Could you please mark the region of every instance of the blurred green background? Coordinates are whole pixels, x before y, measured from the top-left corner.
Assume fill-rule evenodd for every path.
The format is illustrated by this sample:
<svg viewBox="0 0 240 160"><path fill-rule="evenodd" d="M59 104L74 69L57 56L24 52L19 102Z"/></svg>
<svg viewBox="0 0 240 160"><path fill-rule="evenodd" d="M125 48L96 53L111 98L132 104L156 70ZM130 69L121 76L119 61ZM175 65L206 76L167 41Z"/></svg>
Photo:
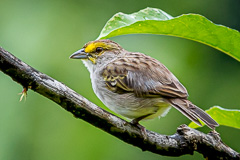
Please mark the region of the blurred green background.
<svg viewBox="0 0 240 160"><path fill-rule="evenodd" d="M97 98L93 93L88 72L80 60L72 60L68 58L71 54L82 47L86 42L96 39L108 19L118 12L132 13L147 7L159 8L174 16L186 13L199 13L216 23L240 30L240 1L232 0L191 1L187 0L178 1L174 0L132 0L118 0L106 1L92 0L84 1L70 0L66 1L50 0L33 1L35 0L0 0L0 45L31 66L65 84L98 105L109 111ZM109 160L136 159L140 160L173 159L177 158L161 156L148 152L143 152L138 148L129 145L81 120L75 118L56 104L30 90L26 102L20 102L18 93L22 92L22 87L0 71L0 160L49 160L56 159L61 160L90 159ZM234 109L240 109L240 63L228 56L208 46L192 41L174 37L150 35L128 35L111 38L126 49L132 51L139 51L147 54L159 60L169 68L187 88L190 95L189 99L201 108L207 109L215 104L225 108ZM171 109L165 118L141 122L148 129L163 134L174 134L178 125L191 122L175 109ZM240 152L240 130L223 126L216 128L221 135L223 141L232 148ZM194 156L188 155L180 157L177 159L202 159L201 154L195 153ZM205 133L209 132L207 126L199 129Z"/></svg>

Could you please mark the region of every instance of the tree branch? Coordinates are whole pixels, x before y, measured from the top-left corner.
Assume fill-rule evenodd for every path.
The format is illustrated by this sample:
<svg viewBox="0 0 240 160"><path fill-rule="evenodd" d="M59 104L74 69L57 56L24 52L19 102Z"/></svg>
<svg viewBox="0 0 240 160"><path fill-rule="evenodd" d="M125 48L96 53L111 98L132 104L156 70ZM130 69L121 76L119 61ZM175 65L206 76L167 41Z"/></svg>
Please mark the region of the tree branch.
<svg viewBox="0 0 240 160"><path fill-rule="evenodd" d="M215 132L210 132L208 135L184 125L179 126L175 134L170 136L157 134L151 131L147 131L147 139L141 134L141 130L136 126L121 119L111 114L92 103L65 85L50 77L36 70L20 60L2 48L0 48L0 70L11 77L15 81L22 85L25 88L29 88L55 102L65 109L73 114L76 118L80 118L114 136L122 140L127 143L131 144L140 148L144 151L150 151L161 155L170 156L180 156L186 154L193 154L194 150L200 153L205 157L212 159L232 159L240 160L240 154L233 150L222 142L220 136Z"/></svg>

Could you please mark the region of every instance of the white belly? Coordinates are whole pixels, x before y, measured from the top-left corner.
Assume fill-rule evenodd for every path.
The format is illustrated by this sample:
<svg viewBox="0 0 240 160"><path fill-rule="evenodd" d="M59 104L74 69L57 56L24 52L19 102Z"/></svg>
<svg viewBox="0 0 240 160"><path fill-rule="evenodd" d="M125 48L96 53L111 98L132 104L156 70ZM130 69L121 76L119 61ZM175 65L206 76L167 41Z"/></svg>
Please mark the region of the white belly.
<svg viewBox="0 0 240 160"><path fill-rule="evenodd" d="M105 87L105 83L102 79L102 81L98 81L98 85L96 82L92 82L92 86L95 93L102 102L111 110L123 116L128 118L133 119L144 116L145 115L151 115L147 117L144 119L150 119L161 116L165 116L170 109L172 107L161 98L139 98L135 97L134 93L118 94L113 92L109 90Z"/></svg>

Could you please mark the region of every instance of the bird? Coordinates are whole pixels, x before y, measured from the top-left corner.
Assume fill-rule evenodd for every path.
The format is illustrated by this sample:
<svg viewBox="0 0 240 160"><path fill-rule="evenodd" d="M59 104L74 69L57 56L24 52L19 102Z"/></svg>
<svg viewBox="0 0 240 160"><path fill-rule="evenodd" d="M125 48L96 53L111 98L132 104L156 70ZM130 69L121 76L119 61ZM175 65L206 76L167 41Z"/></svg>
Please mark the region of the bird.
<svg viewBox="0 0 240 160"><path fill-rule="evenodd" d="M108 39L102 39L100 40L91 41L85 44L82 49L78 50L69 57L71 59L81 59L90 73L90 75L93 91L102 102L107 107L114 112L123 116L131 120L131 123L141 127L138 121L152 119L158 117L164 117L172 106L192 121L196 123L197 125L202 126L199 120L205 123L210 129L214 130L219 124L208 114L203 110L188 100L188 93L186 89L166 66L159 61L149 56L139 52L131 52L124 49L117 43Z"/></svg>

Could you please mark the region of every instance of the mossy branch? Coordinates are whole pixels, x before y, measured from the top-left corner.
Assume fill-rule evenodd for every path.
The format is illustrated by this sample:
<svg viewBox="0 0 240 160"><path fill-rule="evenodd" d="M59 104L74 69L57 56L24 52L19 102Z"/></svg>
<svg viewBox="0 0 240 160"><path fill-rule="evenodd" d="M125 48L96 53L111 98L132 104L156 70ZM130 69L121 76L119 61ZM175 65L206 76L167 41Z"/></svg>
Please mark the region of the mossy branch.
<svg viewBox="0 0 240 160"><path fill-rule="evenodd" d="M0 48L0 70L17 82L22 85L25 89L29 88L38 93L55 102L60 106L69 112L71 112L76 118L80 118L89 123L120 139L125 142L140 148L144 151L149 151L158 154L168 156L179 156L187 154L193 154L195 150L209 159L232 159L240 160L240 154L224 144L221 140L220 136L215 132L210 132L208 135L184 125L177 128L177 132L173 135L161 135L147 130L147 138L145 139L139 128L102 109L86 99L62 83L38 71L20 60L2 48Z"/></svg>

